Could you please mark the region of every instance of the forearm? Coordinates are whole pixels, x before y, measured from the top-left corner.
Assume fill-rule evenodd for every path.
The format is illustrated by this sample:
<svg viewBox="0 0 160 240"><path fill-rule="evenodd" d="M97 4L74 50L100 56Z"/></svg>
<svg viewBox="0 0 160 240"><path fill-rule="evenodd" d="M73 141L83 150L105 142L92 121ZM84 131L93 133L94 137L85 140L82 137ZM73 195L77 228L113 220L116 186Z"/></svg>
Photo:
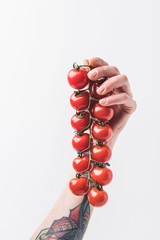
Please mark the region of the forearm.
<svg viewBox="0 0 160 240"><path fill-rule="evenodd" d="M57 239L65 235L65 240L83 239L84 234L88 224L90 218L94 208L88 201L87 194L83 196L77 196L73 194L69 188L69 181L75 177L76 172L73 170L67 181L65 186L61 194L57 200L53 207L47 216L30 239L31 240L41 240L43 239L48 240L51 238L52 240ZM108 141L107 145L112 149L118 136L118 134L111 139L113 140Z"/></svg>
<svg viewBox="0 0 160 240"><path fill-rule="evenodd" d="M54 240L55 239L59 239L63 236L65 235L65 239L73 240L76 239L83 239L84 234L94 207L88 202L87 194L84 196L77 196L73 194L69 188L69 182L74 176L75 178L75 171L73 171L70 176L61 194L57 200L53 207L45 219L30 239L31 240L40 240L45 239L49 240L50 238Z"/></svg>

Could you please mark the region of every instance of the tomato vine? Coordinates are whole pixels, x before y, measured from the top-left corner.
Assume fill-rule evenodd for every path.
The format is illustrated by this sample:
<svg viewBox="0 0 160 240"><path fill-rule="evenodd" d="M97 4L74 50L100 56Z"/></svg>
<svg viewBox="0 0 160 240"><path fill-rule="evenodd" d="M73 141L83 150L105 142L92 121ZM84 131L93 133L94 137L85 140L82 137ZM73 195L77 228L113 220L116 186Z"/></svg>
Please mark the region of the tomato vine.
<svg viewBox="0 0 160 240"><path fill-rule="evenodd" d="M113 109L106 110L101 106L102 109L94 109L96 117L93 116L91 104L93 100L98 103L100 97L95 94L96 98L93 97L92 90L92 82L87 76L88 71L92 70L92 65L78 65L77 63L73 63L73 68L68 75L68 81L72 88L79 89L75 91L73 96L76 99L70 99L72 107L76 109L76 115L79 119L83 119L84 121L81 120L83 123L84 128L74 126L74 120L72 126L76 129L80 129L79 131L75 131L75 135L76 139L72 138L72 144L75 149L78 149L77 142L84 138L88 139L88 134L84 133L88 128L89 132L89 144L86 149L82 143L81 148L82 150L77 151L77 157L75 160L74 164L83 158L85 152L88 151L89 155L88 167L76 173L76 178L71 180L69 185L72 192L77 195L82 195L89 191L90 183L94 185L90 189L88 196L89 202L94 206L103 206L108 199L107 193L103 190L103 186L109 183L112 178L112 174L111 170L105 167L110 165L108 161L111 155L111 153L108 154L108 158L105 157L105 162L98 159L103 156L97 156L98 160L92 159L91 151L93 140L96 141L98 146L102 149L104 145L104 140L112 136L112 130L109 124L109 120L113 115ZM77 104L74 105L74 100L84 96L85 92L89 92L89 102L88 107L84 109L78 110ZM92 123L95 124L94 127L99 126L100 131L106 134L106 136L96 135L98 137L93 137L92 133L93 129ZM89 122L87 126L84 124L85 120L85 114L86 110L89 114ZM96 200L93 195L96 193L97 195L97 190L102 197ZM99 113L103 111L103 117L102 115L100 119L107 119L107 121L102 121L98 119ZM108 78L98 80L97 84L101 83ZM86 174L87 171L87 183L86 183L83 175ZM111 151L108 146L108 148L102 150L104 151ZM87 158L83 159L86 165ZM84 87L89 84L90 86L84 89ZM104 115L108 113L108 119ZM94 166L92 170L91 166L92 162ZM102 175L99 177L98 172ZM99 105L95 106L99 108ZM106 112L110 110L110 113Z"/></svg>

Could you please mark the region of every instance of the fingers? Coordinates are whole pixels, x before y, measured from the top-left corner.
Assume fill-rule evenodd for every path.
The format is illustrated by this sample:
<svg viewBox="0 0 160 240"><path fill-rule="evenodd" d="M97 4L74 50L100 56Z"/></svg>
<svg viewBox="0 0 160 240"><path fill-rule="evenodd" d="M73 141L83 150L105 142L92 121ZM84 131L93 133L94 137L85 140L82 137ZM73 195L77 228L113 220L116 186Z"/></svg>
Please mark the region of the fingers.
<svg viewBox="0 0 160 240"><path fill-rule="evenodd" d="M105 61L103 59L96 57L94 57L89 60L89 64L93 67L104 66L102 65L106 66L104 65L108 66L109 64Z"/></svg>
<svg viewBox="0 0 160 240"><path fill-rule="evenodd" d="M132 97L133 97L133 95L130 89L130 86L127 76L123 74L124 75L118 75L110 78L103 83L101 85L97 90L97 93L101 95L107 94L108 93L114 89L118 88L122 88L120 89L125 92Z"/></svg>
<svg viewBox="0 0 160 240"><path fill-rule="evenodd" d="M89 60L88 59L84 59L83 62L84 65L89 65Z"/></svg>
<svg viewBox="0 0 160 240"><path fill-rule="evenodd" d="M113 66L99 66L92 70L88 73L88 77L93 81L95 81L99 79L99 78L106 77L112 77L120 74L119 69L118 71L117 67Z"/></svg>
<svg viewBox="0 0 160 240"><path fill-rule="evenodd" d="M103 106L108 106L117 104L118 106L118 104L123 105L123 110L124 110L128 113L130 114L134 112L135 111L137 106L136 101L132 99L133 98L126 93L124 92L120 92L122 93L114 94L99 100L99 103Z"/></svg>

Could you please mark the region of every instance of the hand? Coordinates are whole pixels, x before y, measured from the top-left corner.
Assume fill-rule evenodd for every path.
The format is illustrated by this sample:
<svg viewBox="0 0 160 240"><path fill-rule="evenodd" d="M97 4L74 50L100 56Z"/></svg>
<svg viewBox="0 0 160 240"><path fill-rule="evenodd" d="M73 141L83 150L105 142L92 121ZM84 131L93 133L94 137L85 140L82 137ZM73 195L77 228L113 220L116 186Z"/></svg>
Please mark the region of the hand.
<svg viewBox="0 0 160 240"><path fill-rule="evenodd" d="M84 64L90 64L93 68L88 74L89 79L93 81L95 81L102 77L108 77L108 79L104 82L101 85L97 90L97 93L100 94L104 95L112 90L114 90L112 95L105 97L100 100L99 99L99 104L103 106L109 106L113 105L114 111L114 116L109 122L113 130L113 135L111 139L106 143L112 148L119 134L122 130L126 124L129 118L136 109L137 105L135 100L133 100L133 95L131 91L129 82L127 76L123 74L120 74L119 70L114 66L109 66L109 64L102 59L95 57L88 60L84 59Z"/></svg>

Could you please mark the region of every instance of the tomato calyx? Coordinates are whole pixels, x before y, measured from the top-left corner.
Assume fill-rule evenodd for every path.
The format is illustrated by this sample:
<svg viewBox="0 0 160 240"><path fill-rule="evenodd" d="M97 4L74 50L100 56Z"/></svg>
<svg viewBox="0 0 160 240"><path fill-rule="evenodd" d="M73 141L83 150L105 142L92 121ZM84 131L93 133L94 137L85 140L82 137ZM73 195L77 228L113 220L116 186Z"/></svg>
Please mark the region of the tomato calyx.
<svg viewBox="0 0 160 240"><path fill-rule="evenodd" d="M73 68L77 70L79 70L81 68L88 68L92 69L92 66L90 65L79 65L75 62L74 64L73 62Z"/></svg>
<svg viewBox="0 0 160 240"><path fill-rule="evenodd" d="M106 163L102 162L98 162L93 160L91 160L95 162L95 166L94 164L95 167L105 168L106 166L110 166L110 165L107 161Z"/></svg>
<svg viewBox="0 0 160 240"><path fill-rule="evenodd" d="M106 163L100 163L98 164L100 168L105 168L106 167Z"/></svg>
<svg viewBox="0 0 160 240"><path fill-rule="evenodd" d="M81 118L85 118L85 112L76 111L76 113L77 117L83 119Z"/></svg>
<svg viewBox="0 0 160 240"><path fill-rule="evenodd" d="M81 177L81 173L76 173L76 178L80 178Z"/></svg>
<svg viewBox="0 0 160 240"><path fill-rule="evenodd" d="M97 184L97 186L96 186L99 191L103 190L103 189L102 185Z"/></svg>
<svg viewBox="0 0 160 240"><path fill-rule="evenodd" d="M78 157L82 158L82 152L78 152L77 155Z"/></svg>
<svg viewBox="0 0 160 240"><path fill-rule="evenodd" d="M87 87L86 89L75 91L74 90L75 96L79 96L77 95L82 96L86 93L83 93L87 90L89 90Z"/></svg>
<svg viewBox="0 0 160 240"><path fill-rule="evenodd" d="M105 122L97 122L98 125L103 126L107 123Z"/></svg>
<svg viewBox="0 0 160 240"><path fill-rule="evenodd" d="M103 146L103 142L100 140L98 140L97 145L101 147Z"/></svg>
<svg viewBox="0 0 160 240"><path fill-rule="evenodd" d="M75 135L82 136L82 132L73 131L75 132Z"/></svg>
<svg viewBox="0 0 160 240"><path fill-rule="evenodd" d="M85 129L87 129L90 125L87 126L87 127L78 132L79 131L74 131L75 133L75 135L83 136L82 135Z"/></svg>

